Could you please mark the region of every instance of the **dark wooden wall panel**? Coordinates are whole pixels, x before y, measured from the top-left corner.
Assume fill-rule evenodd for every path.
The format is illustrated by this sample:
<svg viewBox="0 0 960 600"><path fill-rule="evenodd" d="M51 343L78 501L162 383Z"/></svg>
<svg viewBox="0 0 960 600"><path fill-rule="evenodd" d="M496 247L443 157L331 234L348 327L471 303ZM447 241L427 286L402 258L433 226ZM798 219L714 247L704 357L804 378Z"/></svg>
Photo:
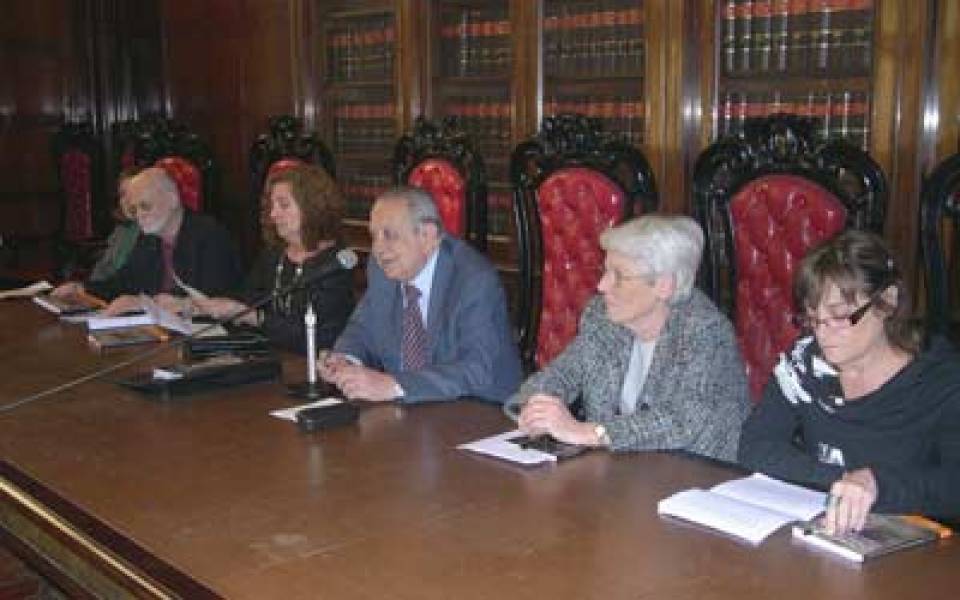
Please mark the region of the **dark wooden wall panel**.
<svg viewBox="0 0 960 600"><path fill-rule="evenodd" d="M277 114L293 114L296 110L290 40L292 4L290 0L263 0L195 2L183 0L162 0L162 17L164 36L167 107L171 117L188 125L210 143L220 168L220 197L214 212L224 221L249 257L257 246L256 211L249 185L248 151L256 136L265 131L268 117Z"/></svg>
<svg viewBox="0 0 960 600"><path fill-rule="evenodd" d="M88 66L84 53L85 24L77 3L70 0L38 0L29 2L5 2L0 33L0 54L3 58L0 132L0 235L27 244L41 239L49 245L59 224L57 185L50 148L50 137L62 120L83 118L90 110L89 84L85 77ZM49 246L39 252L48 256Z"/></svg>

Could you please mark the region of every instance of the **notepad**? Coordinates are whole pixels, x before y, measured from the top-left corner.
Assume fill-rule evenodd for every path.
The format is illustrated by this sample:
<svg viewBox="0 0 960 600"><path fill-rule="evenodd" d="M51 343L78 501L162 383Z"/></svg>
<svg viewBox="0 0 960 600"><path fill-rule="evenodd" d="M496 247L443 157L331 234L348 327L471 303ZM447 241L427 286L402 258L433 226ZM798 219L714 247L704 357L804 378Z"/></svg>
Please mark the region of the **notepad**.
<svg viewBox="0 0 960 600"><path fill-rule="evenodd" d="M708 490L694 488L679 492L658 502L658 514L678 518L726 533L755 545L760 543L775 531L789 523L797 521L807 521L823 511L826 497L825 493L780 481L761 474L756 473L748 477L732 480L718 485Z"/></svg>
<svg viewBox="0 0 960 600"><path fill-rule="evenodd" d="M558 459L556 455L533 448L526 448L515 442L516 439L526 437L519 429L506 432L458 445L457 448L493 457L528 466L556 462Z"/></svg>

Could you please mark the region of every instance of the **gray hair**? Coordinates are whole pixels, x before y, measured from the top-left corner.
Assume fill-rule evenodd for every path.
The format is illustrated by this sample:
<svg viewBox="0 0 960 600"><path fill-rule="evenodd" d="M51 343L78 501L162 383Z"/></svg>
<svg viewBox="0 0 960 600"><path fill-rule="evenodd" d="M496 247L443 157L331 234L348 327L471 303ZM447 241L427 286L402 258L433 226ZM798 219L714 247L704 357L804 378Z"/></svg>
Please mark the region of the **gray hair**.
<svg viewBox="0 0 960 600"><path fill-rule="evenodd" d="M406 203L411 222L417 229L421 224L432 223L437 227L438 233L443 233L444 229L435 201L429 191L411 186L398 186L386 191L378 197L376 201L402 201Z"/></svg>
<svg viewBox="0 0 960 600"><path fill-rule="evenodd" d="M691 294L704 246L704 234L698 223L689 217L670 215L647 215L633 219L604 231L600 237L600 245L606 252L615 251L640 263L651 277L667 275L675 278L675 290L670 304L685 301Z"/></svg>

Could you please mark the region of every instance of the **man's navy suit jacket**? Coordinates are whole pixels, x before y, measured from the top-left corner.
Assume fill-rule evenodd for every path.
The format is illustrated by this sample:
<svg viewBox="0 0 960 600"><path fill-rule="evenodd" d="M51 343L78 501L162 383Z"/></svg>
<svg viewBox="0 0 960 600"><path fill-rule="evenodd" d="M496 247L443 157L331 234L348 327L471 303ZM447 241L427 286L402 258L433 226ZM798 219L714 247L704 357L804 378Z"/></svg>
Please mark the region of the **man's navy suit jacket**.
<svg viewBox="0 0 960 600"><path fill-rule="evenodd" d="M518 388L521 377L521 367L507 312L504 292L497 273L488 260L461 240L444 236L440 244L430 295L427 323L429 365L420 371L402 371L401 346L403 305L400 282L388 279L373 257L369 259L367 269L367 289L334 347L336 351L354 356L367 366L391 374L404 390L403 401L414 402L472 397L501 403Z"/></svg>

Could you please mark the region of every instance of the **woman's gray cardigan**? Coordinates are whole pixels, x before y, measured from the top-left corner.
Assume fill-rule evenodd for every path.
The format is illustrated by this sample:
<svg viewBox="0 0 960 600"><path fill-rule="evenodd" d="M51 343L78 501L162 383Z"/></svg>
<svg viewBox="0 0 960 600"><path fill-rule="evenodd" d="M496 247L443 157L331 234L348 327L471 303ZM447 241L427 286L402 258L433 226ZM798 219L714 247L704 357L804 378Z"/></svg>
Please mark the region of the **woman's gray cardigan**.
<svg viewBox="0 0 960 600"><path fill-rule="evenodd" d="M647 378L633 415L618 415L621 392L632 348L633 336L629 330L608 320L601 297L592 298L582 314L578 335L560 355L544 369L528 378L516 394L507 401L507 411L517 414L519 405L536 392L558 396L569 405L582 396L587 421L605 425L613 450L680 449L728 461L735 461L740 428L750 409L749 393L744 368L731 324L701 292L694 289L689 299L674 306L657 342Z"/></svg>

